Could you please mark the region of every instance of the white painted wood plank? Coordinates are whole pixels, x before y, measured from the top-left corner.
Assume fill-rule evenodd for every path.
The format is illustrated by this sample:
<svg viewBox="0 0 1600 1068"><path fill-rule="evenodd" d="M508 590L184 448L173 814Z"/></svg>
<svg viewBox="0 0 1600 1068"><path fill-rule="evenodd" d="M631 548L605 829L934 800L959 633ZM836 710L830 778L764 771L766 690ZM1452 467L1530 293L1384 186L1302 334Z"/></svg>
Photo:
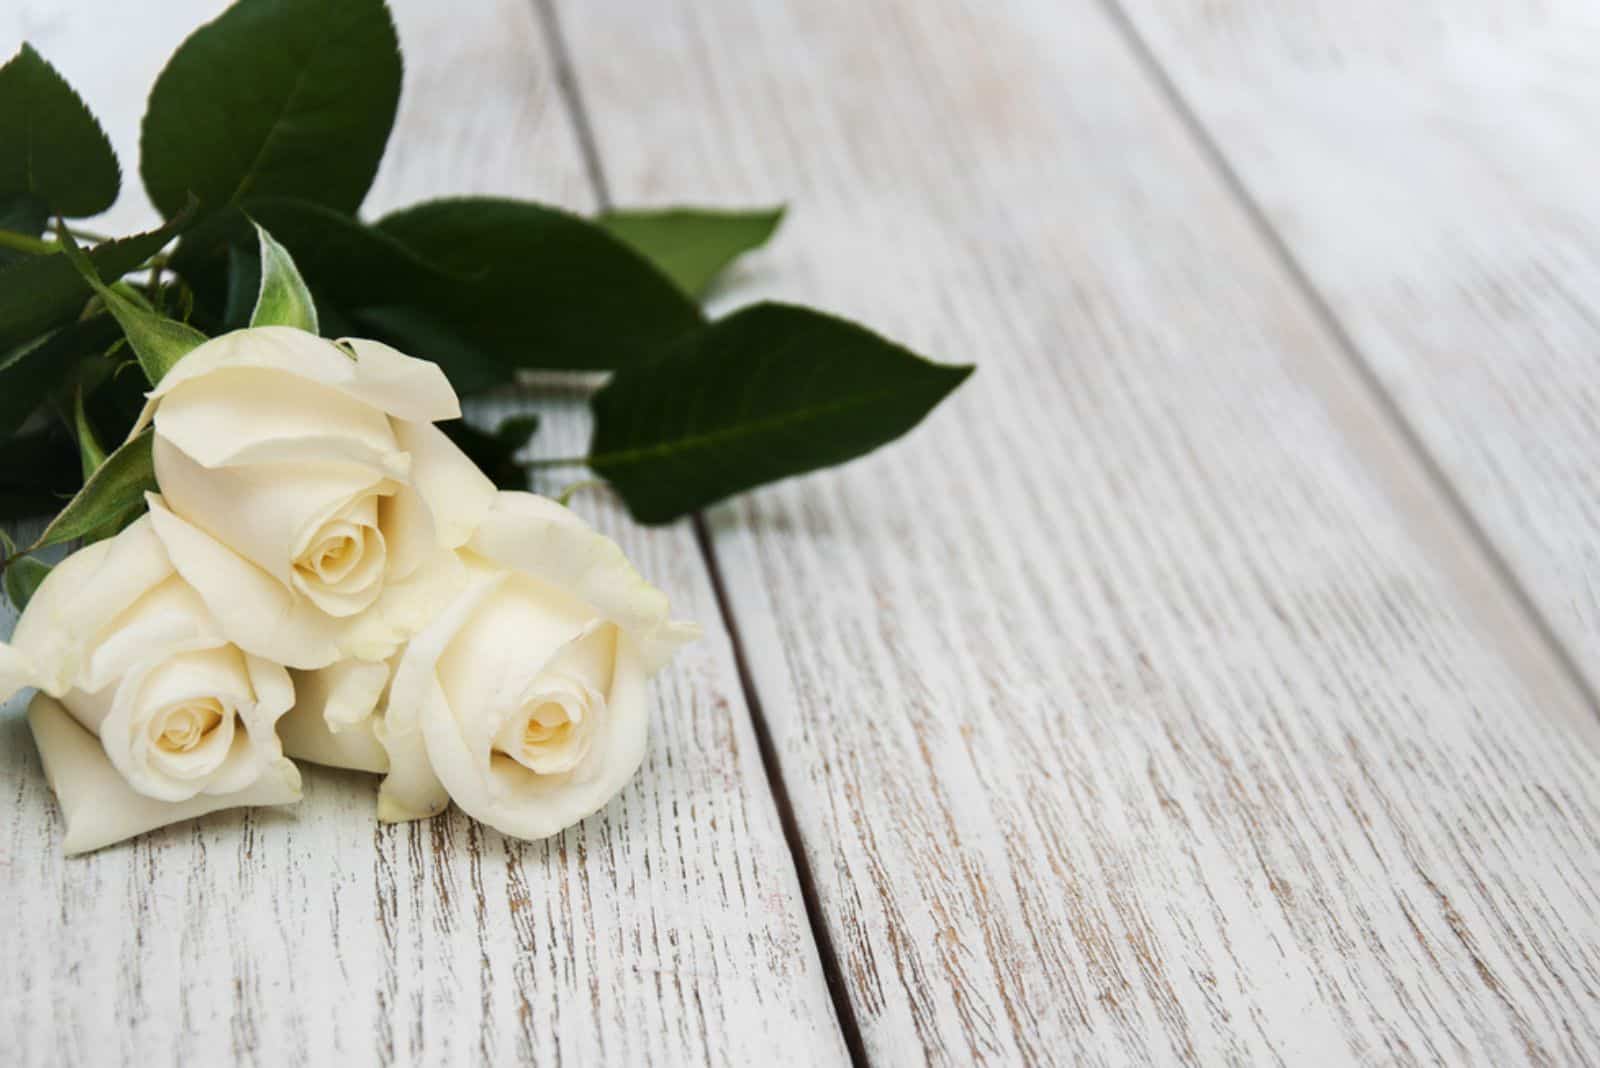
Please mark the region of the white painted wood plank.
<svg viewBox="0 0 1600 1068"><path fill-rule="evenodd" d="M1124 0L1129 13L1183 95L1449 476L1594 684L1600 689L1600 276L1600 203L1592 176L1600 170L1600 9L1586 0L1428 0L1398 5L1377 0L1308 0L1293 5L1226 0Z"/></svg>
<svg viewBox="0 0 1600 1068"><path fill-rule="evenodd" d="M687 530L641 531L601 498L581 497L577 503L708 632L657 683L653 744L639 778L604 812L549 843L515 843L458 815L382 829L373 820L375 779L307 768L305 801L291 812L224 813L79 859L60 858L60 827L17 701L0 714L0 770L9 801L0 848L0 891L10 911L0 959L0 1061L8 1065L135 1064L635 1064L835 1063L845 1056L704 565ZM454 191L514 193L588 207L573 139L530 8L516 0L451 8L414 0L396 5L409 68L399 127L373 197L373 211ZM28 36L84 90L131 169L143 91L172 47L220 3L139 5L28 3L0 14L0 47ZM546 407L548 448L572 449L581 432L568 403ZM134 227L150 219L131 174L130 195L105 226ZM496 405L526 407L512 395Z"/></svg>
<svg viewBox="0 0 1600 1068"><path fill-rule="evenodd" d="M1513 651L1529 630L1299 294L1097 4L1087 2L919 0L613 1L560 6L602 163L619 201L791 202L786 229L727 298L799 298L866 319L934 355L980 363L973 381L907 441L843 471L765 490L714 513L715 544L869 1053L876 1063L1536 1063L1600 1058L1596 722L1549 664Z"/></svg>

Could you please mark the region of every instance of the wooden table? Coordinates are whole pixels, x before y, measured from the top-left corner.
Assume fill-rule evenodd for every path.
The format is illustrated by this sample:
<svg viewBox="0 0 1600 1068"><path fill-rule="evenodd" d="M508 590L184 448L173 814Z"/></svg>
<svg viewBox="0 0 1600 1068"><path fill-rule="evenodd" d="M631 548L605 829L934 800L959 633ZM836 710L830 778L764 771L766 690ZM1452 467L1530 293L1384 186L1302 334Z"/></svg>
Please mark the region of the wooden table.
<svg viewBox="0 0 1600 1068"><path fill-rule="evenodd" d="M553 841L516 843L460 817L377 827L370 778L310 769L298 811L223 814L71 862L17 702L0 723L0 766L10 796L0 861L8 920L0 947L0 1059L9 1064L363 1064L1572 1063L1600 1059L1600 185L1600 10L1589 0L570 0L398 1L408 71L400 121L369 210L445 193L508 193L565 204L791 204L778 242L739 269L718 308L772 295L862 318L939 359L979 364L974 380L907 441L844 470L772 487L677 526L646 531L599 494L578 501L708 633L663 676L646 767L607 810ZM143 93L168 52L218 1L14 0L0 15L0 49L30 38L104 117L131 176ZM576 407L558 404L536 444L548 456L582 450L586 431ZM137 227L151 216L133 180L107 228Z"/></svg>

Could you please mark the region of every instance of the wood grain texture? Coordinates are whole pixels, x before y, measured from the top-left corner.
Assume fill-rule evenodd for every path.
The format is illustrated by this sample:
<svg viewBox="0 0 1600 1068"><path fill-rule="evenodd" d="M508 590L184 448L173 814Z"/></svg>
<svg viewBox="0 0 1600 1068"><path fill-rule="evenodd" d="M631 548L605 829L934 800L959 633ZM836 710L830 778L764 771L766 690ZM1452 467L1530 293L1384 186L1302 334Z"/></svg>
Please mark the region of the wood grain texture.
<svg viewBox="0 0 1600 1068"><path fill-rule="evenodd" d="M1600 345L1600 204L1592 178L1600 163L1600 9L1584 0L1435 0L1397 5L1376 0L1318 0L1285 5L1235 0L1121 0L1132 21L1310 278L1345 324L1353 343L1416 428L1590 679L1600 689L1600 384L1595 355Z"/></svg>
<svg viewBox="0 0 1600 1068"><path fill-rule="evenodd" d="M169 1064L659 1064L838 1063L845 1055L707 574L689 530L642 531L602 497L584 496L575 505L621 543L640 568L671 594L680 615L705 623L708 637L684 653L656 684L652 746L640 775L606 811L547 843L516 843L455 813L428 822L382 827L374 823L375 779L307 767L304 803L287 812L223 813L78 859L60 858L61 829L17 701L0 714L0 772L9 803L0 844L0 887L10 913L0 957L0 1062L9 1065ZM399 125L372 199L375 212L449 191L533 195L588 207L572 131L552 92L552 74L531 9L513 0L452 8L413 0L395 5L409 69ZM38 3L0 15L0 46L28 36L85 90L129 166L141 95L171 47L220 3L145 5ZM546 404L548 447L577 448L573 399ZM106 226L137 226L149 219L134 183L132 200ZM528 405L514 390L476 413L483 419Z"/></svg>
<svg viewBox="0 0 1600 1068"><path fill-rule="evenodd" d="M774 250L751 262L723 303L760 295L805 300L866 319L940 359L978 361L978 375L905 443L841 472L767 489L714 513L715 547L868 1050L875 1063L1569 1063L1600 1058L1600 862L1595 719L1572 696L1540 698L1451 575L1485 566L1447 519L1418 524L1411 513L1437 499L1344 356L1099 5L1023 0L975 6L955 0L572 3L559 8L610 190L622 202L790 202L794 207ZM1372 234L1374 220L1355 210L1336 225Z"/></svg>

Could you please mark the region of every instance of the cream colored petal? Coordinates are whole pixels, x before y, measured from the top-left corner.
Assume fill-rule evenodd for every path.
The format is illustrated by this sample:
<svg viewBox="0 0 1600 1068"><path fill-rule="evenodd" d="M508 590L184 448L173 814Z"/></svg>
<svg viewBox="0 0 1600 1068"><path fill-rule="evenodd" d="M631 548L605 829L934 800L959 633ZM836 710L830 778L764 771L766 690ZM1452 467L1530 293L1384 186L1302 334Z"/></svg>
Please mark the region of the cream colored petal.
<svg viewBox="0 0 1600 1068"><path fill-rule="evenodd" d="M375 732L373 718L378 710L389 680L390 668L387 663L346 660L315 671L294 672L295 705L278 725L285 753L292 757L330 766L381 773L389 770L389 759Z"/></svg>
<svg viewBox="0 0 1600 1068"><path fill-rule="evenodd" d="M43 693L36 695L27 712L30 726L65 824L64 852L69 855L92 851L160 827L230 807L287 804L301 799L299 771L286 759L274 763L249 787L227 795L202 795L177 803L161 802L134 792L114 769L93 734L74 721L59 702Z"/></svg>
<svg viewBox="0 0 1600 1068"><path fill-rule="evenodd" d="M350 619L339 640L343 655L362 660L384 660L389 658L401 645L426 626L459 594L466 582L466 572L458 553L443 551L435 553L403 581L389 581L372 609Z"/></svg>
<svg viewBox="0 0 1600 1068"><path fill-rule="evenodd" d="M404 476L403 459L384 412L337 390L273 370L254 368L228 368L200 377L164 394L154 417L156 432L205 468L277 462L341 461L366 465Z"/></svg>
<svg viewBox="0 0 1600 1068"><path fill-rule="evenodd" d="M288 671L279 664L246 653L245 658L248 675L255 699L251 712L245 716L252 731L259 731L271 746L272 727L294 705L295 693L292 678Z"/></svg>
<svg viewBox="0 0 1600 1068"><path fill-rule="evenodd" d="M682 646L700 635L696 624L670 620L668 597L645 580L613 541L595 531L565 507L552 500L529 493L502 491L468 543L472 550L501 565L532 576L591 605L598 616L614 621L630 635L646 672L654 674Z"/></svg>
<svg viewBox="0 0 1600 1068"><path fill-rule="evenodd" d="M459 418L461 414L459 400L441 368L434 362L409 356L377 341L345 337L341 343L350 347L358 358L359 397L399 419L427 423Z"/></svg>
<svg viewBox="0 0 1600 1068"><path fill-rule="evenodd" d="M388 754L379 740L380 719L373 719L339 733L334 733L314 710L303 709L298 705L278 724L285 754L297 760L330 767L381 774L388 773L390 766Z"/></svg>
<svg viewBox="0 0 1600 1068"><path fill-rule="evenodd" d="M196 590L229 639L249 653L290 667L315 668L329 664L340 658L340 638L345 622L319 612L308 600L294 596L283 583L199 529L172 513L158 495L148 495L150 523L186 581Z"/></svg>
<svg viewBox="0 0 1600 1068"><path fill-rule="evenodd" d="M133 433L147 425L161 401L185 384L225 369L253 367L271 369L330 387L400 419L429 422L460 417L459 402L439 366L428 361L411 358L374 341L348 340L356 358L336 344L290 327L264 327L237 331L215 338L187 354L165 377L150 397Z"/></svg>
<svg viewBox="0 0 1600 1068"><path fill-rule="evenodd" d="M463 566L455 553L438 552L404 581L387 583L377 601L367 610L349 617L334 617L320 611L309 599L297 596L280 582L167 508L159 495L148 495L153 525L179 567L180 572L202 597L227 639L253 655L304 671L324 667L344 657L378 661L387 659L455 596L464 582Z"/></svg>
<svg viewBox="0 0 1600 1068"><path fill-rule="evenodd" d="M254 700L239 707L238 714L248 740L248 752L233 760L208 782L204 790L205 794L221 794L246 787L253 779L250 768L258 774L282 759L284 754L276 728L295 702L294 686L288 672L281 665L244 653L245 666Z"/></svg>
<svg viewBox="0 0 1600 1068"><path fill-rule="evenodd" d="M155 651L117 682L108 713L98 725L100 744L112 765L135 792L166 802L181 802L204 791L211 776L192 778L171 772L149 745L148 727L152 713L178 701L212 697L220 699L229 716L224 725L228 741L235 735L234 711L249 707L254 698L243 654L229 644ZM236 765L224 778L239 779L238 763L257 764L247 745L236 750L229 744L225 755L218 751L213 758ZM72 693L62 702L70 713L74 711ZM84 727L95 730L95 725L75 716ZM243 778L253 782L255 773ZM219 765L211 773L223 771Z"/></svg>
<svg viewBox="0 0 1600 1068"><path fill-rule="evenodd" d="M538 775L503 757L494 777L484 775L480 754L473 749L450 710L430 707L423 724L430 764L454 802L468 814L512 837L533 840L556 834L602 808L633 777L642 762L647 738L648 706L645 689L646 677L636 651L624 635L619 642L616 668L606 708L606 719L583 762L574 771L558 775Z"/></svg>
<svg viewBox="0 0 1600 1068"><path fill-rule="evenodd" d="M11 646L0 641L0 701L7 700L19 690L34 684L36 670L30 660L22 653Z"/></svg>
<svg viewBox="0 0 1600 1068"><path fill-rule="evenodd" d="M100 691L127 673L133 666L166 649L195 648L223 643L222 633L197 593L176 573L167 576L115 617L115 625L106 627L99 641L89 649L75 687L88 692ZM78 717L85 726L96 730L97 722Z"/></svg>
<svg viewBox="0 0 1600 1068"><path fill-rule="evenodd" d="M596 622L584 604L516 573L506 573L492 596L485 596L438 656L435 671L473 749L486 752L500 724L499 719L521 705L528 690L549 660Z"/></svg>
<svg viewBox="0 0 1600 1068"><path fill-rule="evenodd" d="M613 623L595 621L550 657L508 707L510 714L498 716L492 738L462 730L463 739L482 752L503 753L530 770L544 775L574 771L586 756L596 734L601 733L608 716L605 707L606 696L611 691L620 631ZM491 759L489 770L503 780L500 785L514 789L520 783L521 771ZM540 735L530 747L530 730ZM457 714L458 725L465 718Z"/></svg>
<svg viewBox="0 0 1600 1068"><path fill-rule="evenodd" d="M388 580L403 580L441 547L435 531L433 518L420 494L411 485L401 485L393 495L379 499L379 525L386 540L388 555Z"/></svg>
<svg viewBox="0 0 1600 1068"><path fill-rule="evenodd" d="M293 562L327 522L370 497L393 493L400 485L374 469L342 464L268 465L211 469L201 466L158 434L153 445L156 478L168 508L288 586L293 580Z"/></svg>
<svg viewBox="0 0 1600 1068"><path fill-rule="evenodd" d="M10 677L26 669L29 683L59 697L74 685L107 624L173 572L172 565L148 518L143 517L117 535L77 551L54 568L37 590L13 632Z"/></svg>
<svg viewBox="0 0 1600 1068"><path fill-rule="evenodd" d="M389 765L388 773L380 785L377 816L382 822L399 822L432 817L447 808L450 797L431 767L422 733L417 728L395 732L388 716L375 722L375 732L387 754ZM436 681L430 677L419 681L423 691L419 704L418 716L438 715L437 709L444 707L444 697Z"/></svg>
<svg viewBox="0 0 1600 1068"><path fill-rule="evenodd" d="M386 541L379 527L379 500L368 496L357 501L317 529L307 545L298 552L292 581L296 589L329 615L345 617L354 615L368 608L382 595L388 571ZM321 556L326 550L333 553L332 558Z"/></svg>
<svg viewBox="0 0 1600 1068"><path fill-rule="evenodd" d="M440 546L455 549L465 544L494 503L497 495L495 486L443 431L429 423L394 420L395 438L411 456L411 481L431 513Z"/></svg>
<svg viewBox="0 0 1600 1068"><path fill-rule="evenodd" d="M476 567L467 569L465 585L443 611L410 641L396 666L390 688L388 706L378 735L388 754L391 770L380 789L379 818L388 822L423 818L441 810L449 799L428 761L421 725L427 716L448 714L449 705L439 685L436 669L439 657L484 600L495 593L507 576L501 571Z"/></svg>

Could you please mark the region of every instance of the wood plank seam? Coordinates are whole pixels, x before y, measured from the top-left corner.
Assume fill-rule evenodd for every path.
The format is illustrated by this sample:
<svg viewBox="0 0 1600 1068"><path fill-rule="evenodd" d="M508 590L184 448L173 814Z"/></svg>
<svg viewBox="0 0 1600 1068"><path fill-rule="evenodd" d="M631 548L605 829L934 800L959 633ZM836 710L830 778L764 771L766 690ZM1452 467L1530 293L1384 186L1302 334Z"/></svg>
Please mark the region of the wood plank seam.
<svg viewBox="0 0 1600 1068"><path fill-rule="evenodd" d="M1448 520L1462 536L1500 603L1493 606L1478 598L1467 615L1537 695L1550 693L1552 683L1580 701L1589 715L1600 715L1600 685L1587 671L1484 526L1456 484L1401 407L1254 194L1119 0L1096 0L1140 66L1207 161L1340 354L1388 431L1402 446ZM1473 581L1446 564L1454 588L1469 601L1476 600L1462 588ZM1415 522L1415 512L1396 499L1396 511ZM1335 422L1349 433L1351 427L1335 413ZM1519 649L1506 649L1506 641L1518 642ZM1390 484L1390 499L1398 497Z"/></svg>
<svg viewBox="0 0 1600 1068"><path fill-rule="evenodd" d="M703 514L696 511L691 520L697 546L708 574L719 614L729 637L737 672L769 788L801 890L803 904L844 1042L852 1064L858 1068L868 1065L864 1039L825 913L773 738L747 659L744 643ZM614 206L603 165L570 52L563 37L553 0L532 0L550 55L555 59L557 88L573 128L597 204L602 211Z"/></svg>

